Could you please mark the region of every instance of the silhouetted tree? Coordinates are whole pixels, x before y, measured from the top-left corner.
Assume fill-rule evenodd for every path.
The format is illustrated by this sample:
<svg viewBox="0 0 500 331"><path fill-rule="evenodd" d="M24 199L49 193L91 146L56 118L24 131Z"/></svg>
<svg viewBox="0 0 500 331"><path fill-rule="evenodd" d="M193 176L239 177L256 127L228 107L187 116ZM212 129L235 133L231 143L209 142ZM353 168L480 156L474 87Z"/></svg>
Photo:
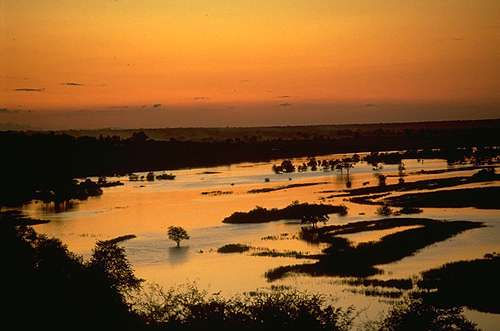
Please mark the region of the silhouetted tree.
<svg viewBox="0 0 500 331"><path fill-rule="evenodd" d="M134 132L131 137L130 140L137 143L142 143L148 140L150 138L142 131L138 132Z"/></svg>
<svg viewBox="0 0 500 331"><path fill-rule="evenodd" d="M329 220L329 216L326 214L311 214L309 215L303 216L301 220L301 224L311 224L313 228L316 228L317 223L322 222L326 224Z"/></svg>
<svg viewBox="0 0 500 331"><path fill-rule="evenodd" d="M98 241L88 264L89 269L100 272L104 276L110 287L114 288L120 292L125 293L135 289L139 289L141 284L142 280L135 277L131 266L128 260L127 260L124 248L118 246L116 243L108 241Z"/></svg>
<svg viewBox="0 0 500 331"><path fill-rule="evenodd" d="M283 171L287 173L290 173L295 171L295 167L292 162L291 160L284 160L281 165L282 172Z"/></svg>
<svg viewBox="0 0 500 331"><path fill-rule="evenodd" d="M386 176L382 174L376 173L375 176L376 177L378 181L378 185L381 186L385 186L386 184L386 178L387 178Z"/></svg>
<svg viewBox="0 0 500 331"><path fill-rule="evenodd" d="M178 248L179 246L180 248L180 241L190 239L190 237L185 229L181 227L175 226L170 226L167 233L169 238L170 239L176 242Z"/></svg>
<svg viewBox="0 0 500 331"><path fill-rule="evenodd" d="M370 329L375 330L393 331L404 330L425 330L446 331L450 330L461 331L475 331L479 330L474 323L466 319L463 315L461 307L439 307L429 304L422 300L418 299L408 299L408 298L397 304L395 304L382 321Z"/></svg>
<svg viewBox="0 0 500 331"><path fill-rule="evenodd" d="M376 213L381 216L388 216L392 215L393 212L391 208L387 205L382 205L384 206L380 206L377 210Z"/></svg>

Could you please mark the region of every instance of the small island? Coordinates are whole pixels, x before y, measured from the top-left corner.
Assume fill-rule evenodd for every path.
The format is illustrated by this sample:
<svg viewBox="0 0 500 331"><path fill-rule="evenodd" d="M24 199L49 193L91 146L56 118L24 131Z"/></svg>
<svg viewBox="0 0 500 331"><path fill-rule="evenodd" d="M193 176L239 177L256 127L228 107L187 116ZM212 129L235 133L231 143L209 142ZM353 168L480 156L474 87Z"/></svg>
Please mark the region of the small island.
<svg viewBox="0 0 500 331"><path fill-rule="evenodd" d="M336 214L343 216L347 214L347 207L343 205L315 204L305 203L300 203L296 201L286 207L281 209L276 208L268 209L258 206L248 212L236 212L224 219L223 223L237 224L254 223L263 223L281 220L301 219L304 217L312 215L319 215Z"/></svg>

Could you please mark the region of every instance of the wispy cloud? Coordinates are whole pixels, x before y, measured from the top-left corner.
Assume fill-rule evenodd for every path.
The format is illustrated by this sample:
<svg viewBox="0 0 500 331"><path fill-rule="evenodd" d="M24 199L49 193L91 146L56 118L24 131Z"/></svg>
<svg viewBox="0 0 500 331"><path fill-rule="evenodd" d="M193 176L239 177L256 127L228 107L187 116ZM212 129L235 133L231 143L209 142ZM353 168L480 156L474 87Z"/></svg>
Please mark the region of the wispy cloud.
<svg viewBox="0 0 500 331"><path fill-rule="evenodd" d="M198 101L205 101L210 99L209 97L201 96L197 96L199 97L194 97L193 100Z"/></svg>
<svg viewBox="0 0 500 331"><path fill-rule="evenodd" d="M130 107L126 105L124 105L120 106L118 105L116 106L111 106L108 108L113 109L125 109Z"/></svg>
<svg viewBox="0 0 500 331"><path fill-rule="evenodd" d="M14 90L14 91L19 92L41 92L45 91L45 88L17 88L15 89Z"/></svg>
<svg viewBox="0 0 500 331"><path fill-rule="evenodd" d="M288 103L282 103L278 105L281 107L288 107L292 106L292 104L287 102Z"/></svg>
<svg viewBox="0 0 500 331"><path fill-rule="evenodd" d="M162 104L158 103L157 104L153 104L153 108L158 108L162 106Z"/></svg>
<svg viewBox="0 0 500 331"><path fill-rule="evenodd" d="M369 108L373 107L377 107L377 105L372 103L368 103L363 105L365 106L363 107L369 107Z"/></svg>
<svg viewBox="0 0 500 331"><path fill-rule="evenodd" d="M85 85L81 83L71 82L65 82L61 83L61 85L75 87L83 86Z"/></svg>
<svg viewBox="0 0 500 331"><path fill-rule="evenodd" d="M282 96L278 96L275 98L282 99L287 99L292 97L288 95L280 95Z"/></svg>

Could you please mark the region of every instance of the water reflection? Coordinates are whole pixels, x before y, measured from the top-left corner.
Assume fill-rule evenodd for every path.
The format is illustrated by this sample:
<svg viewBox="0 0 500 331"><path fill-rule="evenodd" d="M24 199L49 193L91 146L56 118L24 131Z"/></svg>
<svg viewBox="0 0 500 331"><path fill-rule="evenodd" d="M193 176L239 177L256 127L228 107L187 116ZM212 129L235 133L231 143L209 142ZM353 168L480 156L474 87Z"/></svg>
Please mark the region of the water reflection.
<svg viewBox="0 0 500 331"><path fill-rule="evenodd" d="M42 212L46 214L56 213L62 213L70 211L75 210L79 207L79 202L75 200L65 200L67 201L49 202L41 202L37 201L33 203L38 204Z"/></svg>
<svg viewBox="0 0 500 331"><path fill-rule="evenodd" d="M189 247L187 246L183 246L179 247L169 247L167 250L168 254L168 258L167 259L168 263L172 265L176 265L184 263L188 261L189 255Z"/></svg>

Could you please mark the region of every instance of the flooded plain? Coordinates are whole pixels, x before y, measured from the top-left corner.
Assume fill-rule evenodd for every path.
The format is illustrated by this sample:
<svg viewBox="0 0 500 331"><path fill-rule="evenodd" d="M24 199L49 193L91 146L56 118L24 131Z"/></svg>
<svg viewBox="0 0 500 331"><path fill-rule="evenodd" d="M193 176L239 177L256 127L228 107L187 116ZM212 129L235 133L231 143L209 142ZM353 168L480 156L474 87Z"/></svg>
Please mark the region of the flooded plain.
<svg viewBox="0 0 500 331"><path fill-rule="evenodd" d="M349 208L346 216L330 215L330 225L368 220L381 219L376 213L378 206L353 203L342 197L333 197L324 191L345 190L348 177L353 188L377 185L376 172L394 176L387 177L387 184L397 183L398 165L386 165L379 170L364 162L355 163L348 176L345 171L313 171L276 174L272 171L272 164L279 164L281 159L268 163L245 163L226 166L170 171L176 176L175 180L129 181L128 177L112 178L124 182L123 186L105 188L102 196L57 207L36 201L24 207L25 212L33 217L52 220L48 223L35 226L37 231L60 239L74 252L88 256L97 240L106 240L131 233L138 237L122 243L137 275L145 280L169 287L188 282L196 282L199 287L227 295L278 285L293 287L335 296L338 305L353 306L362 311L358 318L360 323L376 317L387 308L387 298L369 296L353 291L353 287L342 283L338 277L315 277L297 275L270 282L264 276L265 272L275 267L311 262L307 259L284 257L253 256L252 252L264 248L279 251L296 251L306 254L319 254L326 244L310 244L299 239L300 221L286 220L256 224L223 224L221 220L237 211L248 211L257 206L268 208L283 208L295 201L314 203L343 204ZM384 279L415 277L421 272L448 262L482 257L485 253L500 252L500 211L470 208L424 208L422 213L415 216L443 220L462 220L483 221L486 227L466 231L450 239L436 243L394 263L378 266L384 273L371 278ZM478 170L452 171L439 174L416 174L422 170L453 169L459 170L461 166L449 166L445 160L405 160L405 182L428 179L472 175ZM403 226L386 230L358 233L344 236L355 244L379 239L383 236L414 227ZM466 310L466 315L486 330L493 330L495 325L500 325L500 316ZM167 238L166 231L170 225L183 226L192 238L182 242L179 249ZM255 247L251 252L230 254L217 253L218 248L229 243L240 243ZM277 190L263 193L249 193L250 190L304 183L312 185ZM483 182L454 187L498 186L498 182ZM327 155L318 159L338 159L349 155ZM294 164L302 164L306 159L292 159Z"/></svg>

